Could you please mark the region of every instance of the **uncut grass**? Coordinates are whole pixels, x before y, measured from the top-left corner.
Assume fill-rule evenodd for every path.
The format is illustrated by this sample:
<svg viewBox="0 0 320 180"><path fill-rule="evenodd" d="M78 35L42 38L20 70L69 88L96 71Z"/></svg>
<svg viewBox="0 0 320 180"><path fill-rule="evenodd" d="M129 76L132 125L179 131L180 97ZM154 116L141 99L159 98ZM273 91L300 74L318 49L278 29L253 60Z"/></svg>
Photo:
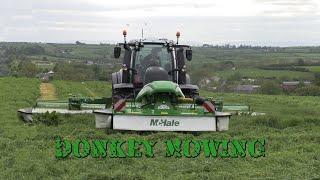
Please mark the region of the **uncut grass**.
<svg viewBox="0 0 320 180"><path fill-rule="evenodd" d="M57 95L59 99L66 99L73 95L83 97L110 97L111 95L111 87L110 83L106 82L92 81L79 82L65 81L53 81L52 83L56 86L57 90Z"/></svg>
<svg viewBox="0 0 320 180"><path fill-rule="evenodd" d="M201 93L212 96L221 96L225 102L241 102L248 103L254 107L255 111L266 112L267 116L247 116L233 117L230 123L230 130L223 132L206 132L194 134L190 133L163 132L155 133L146 133L124 132L109 130L96 130L93 116L60 117L63 121L57 126L47 126L43 124L27 125L17 119L15 109L30 105L39 95L39 84L38 80L7 78L0 78L1 91L0 142L0 176L6 179L10 178L41 179L45 178L84 179L161 179L167 178L184 179L240 178L277 178L310 179L320 176L320 150L319 146L320 142L319 111L319 98L313 97L299 97L254 95L218 94L206 92ZM130 138L143 139L158 141L155 150L155 158L129 158L119 159L115 158L95 159L90 157L83 159L70 158L63 160L57 160L54 156L54 142L57 137L62 137L68 139L84 138L89 139L119 139L126 140ZM206 158L202 155L194 159L183 158L179 159L173 158L165 158L165 148L161 142L169 138L218 139L267 139L266 157L257 159L247 157L236 159ZM8 91L15 87L18 91Z"/></svg>

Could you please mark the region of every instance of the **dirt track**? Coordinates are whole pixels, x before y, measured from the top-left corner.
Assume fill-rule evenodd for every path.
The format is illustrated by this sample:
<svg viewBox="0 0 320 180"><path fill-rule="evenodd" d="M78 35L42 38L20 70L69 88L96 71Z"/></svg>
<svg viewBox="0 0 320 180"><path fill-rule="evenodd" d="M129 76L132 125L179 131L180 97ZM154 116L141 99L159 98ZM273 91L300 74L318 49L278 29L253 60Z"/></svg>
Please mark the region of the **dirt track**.
<svg viewBox="0 0 320 180"><path fill-rule="evenodd" d="M40 88L40 94L41 92L40 100L57 100L56 91L56 89L54 85L50 83L41 83Z"/></svg>

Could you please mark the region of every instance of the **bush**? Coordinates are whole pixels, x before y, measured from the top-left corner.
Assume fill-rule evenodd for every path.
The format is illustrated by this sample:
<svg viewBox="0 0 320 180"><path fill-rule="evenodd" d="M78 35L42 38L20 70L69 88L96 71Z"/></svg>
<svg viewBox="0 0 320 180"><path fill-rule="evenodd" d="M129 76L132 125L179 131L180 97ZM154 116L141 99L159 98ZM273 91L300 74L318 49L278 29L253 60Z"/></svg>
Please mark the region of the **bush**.
<svg viewBox="0 0 320 180"><path fill-rule="evenodd" d="M311 86L306 86L299 88L298 87L295 91L295 94L301 96L320 96L320 88L319 86L309 85Z"/></svg>
<svg viewBox="0 0 320 180"><path fill-rule="evenodd" d="M293 71L306 72L310 72L310 70L306 68L301 67L289 66L277 66L279 67L272 66L268 66L266 67L259 67L260 69L267 70L282 70Z"/></svg>
<svg viewBox="0 0 320 180"><path fill-rule="evenodd" d="M21 76L30 77L35 77L37 73L37 68L35 64L31 62L27 61L23 61L19 63L18 68L18 76L23 77Z"/></svg>
<svg viewBox="0 0 320 180"><path fill-rule="evenodd" d="M269 80L268 81L264 81L261 86L260 91L260 93L264 94L273 95L281 94L282 91L280 86L276 82Z"/></svg>
<svg viewBox="0 0 320 180"><path fill-rule="evenodd" d="M44 114L36 116L36 122L40 122L48 126L57 126L60 122L60 121L57 114L56 113L56 112L49 113L48 111Z"/></svg>
<svg viewBox="0 0 320 180"><path fill-rule="evenodd" d="M243 77L243 75L239 72L234 72L230 77L229 75L228 80L231 81L240 81Z"/></svg>

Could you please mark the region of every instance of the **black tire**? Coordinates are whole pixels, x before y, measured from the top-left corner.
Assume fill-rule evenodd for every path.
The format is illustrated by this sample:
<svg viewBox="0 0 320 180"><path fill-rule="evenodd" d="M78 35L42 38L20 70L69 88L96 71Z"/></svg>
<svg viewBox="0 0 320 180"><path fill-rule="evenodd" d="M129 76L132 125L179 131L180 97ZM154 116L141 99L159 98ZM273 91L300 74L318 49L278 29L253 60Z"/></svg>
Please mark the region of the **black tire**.
<svg viewBox="0 0 320 180"><path fill-rule="evenodd" d="M193 98L192 99L196 96L199 96L199 94L198 90L188 90L188 92L184 92L185 97L189 98Z"/></svg>
<svg viewBox="0 0 320 180"><path fill-rule="evenodd" d="M121 99L133 99L134 97L133 93L131 92L126 91L121 89L114 89L113 84L112 87L112 103L114 104L120 100Z"/></svg>

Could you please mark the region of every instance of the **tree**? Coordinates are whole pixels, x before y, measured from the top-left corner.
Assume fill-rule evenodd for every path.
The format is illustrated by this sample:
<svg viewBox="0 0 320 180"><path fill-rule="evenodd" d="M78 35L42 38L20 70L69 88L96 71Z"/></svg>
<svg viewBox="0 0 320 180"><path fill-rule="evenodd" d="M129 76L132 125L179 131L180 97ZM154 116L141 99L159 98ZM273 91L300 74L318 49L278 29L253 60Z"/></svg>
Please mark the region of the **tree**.
<svg viewBox="0 0 320 180"><path fill-rule="evenodd" d="M86 43L81 43L80 41L76 41L76 45L84 45Z"/></svg>
<svg viewBox="0 0 320 180"><path fill-rule="evenodd" d="M10 75L15 76L15 77L18 76L19 68L19 64L21 63L17 60L12 60L9 66L10 71Z"/></svg>
<svg viewBox="0 0 320 180"><path fill-rule="evenodd" d="M31 77L35 77L35 76L37 73L37 69L35 64L30 62L23 61L19 63L18 70L19 68L18 73L18 75L21 76Z"/></svg>
<svg viewBox="0 0 320 180"><path fill-rule="evenodd" d="M318 86L320 86L320 73L315 73L314 76L315 80L314 78L314 83Z"/></svg>
<svg viewBox="0 0 320 180"><path fill-rule="evenodd" d="M230 76L228 78L229 81L238 81L242 80L243 77L241 73L237 71L237 72L234 73Z"/></svg>
<svg viewBox="0 0 320 180"><path fill-rule="evenodd" d="M281 94L281 88L276 82L269 80L265 81L264 81L261 86L260 91L263 94L267 94L272 95Z"/></svg>
<svg viewBox="0 0 320 180"><path fill-rule="evenodd" d="M304 96L320 96L320 88L319 86L315 86L312 85L308 86L307 86L296 89L295 92L297 95Z"/></svg>
<svg viewBox="0 0 320 180"><path fill-rule="evenodd" d="M199 84L201 81L202 80L206 77L207 77L207 75L206 71L203 71L203 70L199 68L199 69L194 70L191 75L191 81L195 84L199 85Z"/></svg>
<svg viewBox="0 0 320 180"><path fill-rule="evenodd" d="M303 59L299 58L297 62L297 65L300 66L301 66L305 65L305 63Z"/></svg>
<svg viewBox="0 0 320 180"><path fill-rule="evenodd" d="M101 72L101 70L97 64L93 65L93 70L96 81L97 80L99 79L99 76Z"/></svg>

